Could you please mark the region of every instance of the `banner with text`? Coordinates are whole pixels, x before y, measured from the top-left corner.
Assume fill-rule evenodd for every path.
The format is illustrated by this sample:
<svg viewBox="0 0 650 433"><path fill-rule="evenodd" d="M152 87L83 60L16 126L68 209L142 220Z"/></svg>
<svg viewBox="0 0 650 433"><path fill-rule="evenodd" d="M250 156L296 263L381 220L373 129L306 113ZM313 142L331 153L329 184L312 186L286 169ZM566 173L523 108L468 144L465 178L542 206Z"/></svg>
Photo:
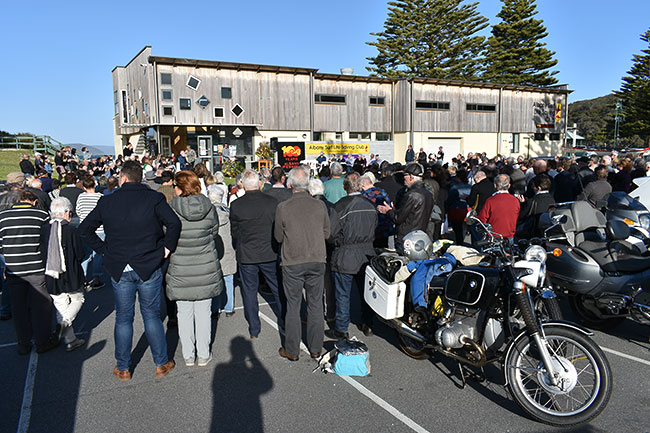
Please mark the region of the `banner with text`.
<svg viewBox="0 0 650 433"><path fill-rule="evenodd" d="M277 142L278 162L286 172L299 165L305 158L305 142Z"/></svg>
<svg viewBox="0 0 650 433"><path fill-rule="evenodd" d="M312 155L318 155L322 151L325 155L340 154L366 154L370 153L370 142L360 142L342 143L338 142L332 143L319 143L315 142L313 143L306 143L306 153Z"/></svg>

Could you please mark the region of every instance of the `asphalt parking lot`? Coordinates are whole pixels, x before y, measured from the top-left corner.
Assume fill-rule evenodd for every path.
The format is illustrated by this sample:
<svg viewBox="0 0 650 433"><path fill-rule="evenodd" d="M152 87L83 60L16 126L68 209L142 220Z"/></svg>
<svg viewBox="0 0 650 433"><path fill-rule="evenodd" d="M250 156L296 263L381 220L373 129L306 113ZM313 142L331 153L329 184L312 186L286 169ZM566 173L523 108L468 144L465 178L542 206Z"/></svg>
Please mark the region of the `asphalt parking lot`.
<svg viewBox="0 0 650 433"><path fill-rule="evenodd" d="M107 286L89 294L74 327L88 342L86 346L68 354L62 347L41 355L18 356L12 322L0 322L0 363L3 373L0 379L0 432L297 432L301 431L334 432L542 432L559 430L530 420L508 396L498 368L487 368L488 381L483 383L469 382L466 390L459 389L455 363L443 359L413 360L399 351L393 331L376 323L374 337L365 337L353 326L350 332L366 342L370 350L372 375L362 378L347 378L312 371L316 365L304 351L298 362L290 362L277 354L281 341L270 306L262 305L263 330L258 340L249 340L243 313L240 308L234 316L215 321L214 358L207 367L187 367L183 364L176 329L167 330L169 351L179 363L166 379L157 379L139 314L135 321L133 355L134 370L131 382L120 382L113 377L113 331L114 317L111 288ZM587 432L650 432L650 357L649 328L628 321L612 333L596 333L595 339L605 351L614 375L614 389L609 405L592 423L564 431Z"/></svg>

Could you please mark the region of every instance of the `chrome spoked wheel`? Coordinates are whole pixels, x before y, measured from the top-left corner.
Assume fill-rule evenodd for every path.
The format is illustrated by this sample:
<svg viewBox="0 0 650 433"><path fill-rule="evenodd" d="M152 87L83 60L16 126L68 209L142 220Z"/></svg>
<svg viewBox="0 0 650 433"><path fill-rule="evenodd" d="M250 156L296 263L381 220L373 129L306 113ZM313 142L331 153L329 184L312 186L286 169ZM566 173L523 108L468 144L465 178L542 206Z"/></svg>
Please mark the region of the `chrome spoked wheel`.
<svg viewBox="0 0 650 433"><path fill-rule="evenodd" d="M602 352L589 338L570 329L558 328L546 331L546 339L554 369L558 374L554 383L541 360L535 341L530 338L524 338L516 343L517 347L510 351L505 363L511 393L520 406L534 417L546 423L557 425L572 425L584 422L596 416L604 409L611 393L611 372Z"/></svg>

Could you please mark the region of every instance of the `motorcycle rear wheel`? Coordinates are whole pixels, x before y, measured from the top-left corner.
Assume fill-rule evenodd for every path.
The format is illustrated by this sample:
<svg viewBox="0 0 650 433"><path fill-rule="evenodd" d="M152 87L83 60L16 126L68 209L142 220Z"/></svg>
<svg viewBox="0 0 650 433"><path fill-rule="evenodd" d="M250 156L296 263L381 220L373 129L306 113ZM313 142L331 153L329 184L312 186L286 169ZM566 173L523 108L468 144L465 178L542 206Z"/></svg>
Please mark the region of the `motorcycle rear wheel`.
<svg viewBox="0 0 650 433"><path fill-rule="evenodd" d="M534 302L535 310L541 317L543 321L550 320L563 320L563 316L560 308L559 303L557 298L539 298Z"/></svg>
<svg viewBox="0 0 650 433"><path fill-rule="evenodd" d="M407 355L412 358L417 359L425 359L429 357L428 351L424 347L424 343L422 343L407 337L400 333L401 332L396 331L397 338L400 349Z"/></svg>
<svg viewBox="0 0 650 433"><path fill-rule="evenodd" d="M625 319L625 317L606 318L600 318L584 305L585 297L582 295L569 296L569 303L572 310L576 315L580 323L581 323L589 328L604 331L612 330L621 324Z"/></svg>
<svg viewBox="0 0 650 433"><path fill-rule="evenodd" d="M556 426L572 426L588 422L600 414L606 406L610 398L612 390L612 374L608 362L600 348L588 337L576 330L560 327L544 326L550 356L560 372L560 381L567 389L563 389L551 384L539 354L535 341L527 335L515 342L516 346L509 350L504 361L504 367L510 393L519 406L532 417L541 422Z"/></svg>

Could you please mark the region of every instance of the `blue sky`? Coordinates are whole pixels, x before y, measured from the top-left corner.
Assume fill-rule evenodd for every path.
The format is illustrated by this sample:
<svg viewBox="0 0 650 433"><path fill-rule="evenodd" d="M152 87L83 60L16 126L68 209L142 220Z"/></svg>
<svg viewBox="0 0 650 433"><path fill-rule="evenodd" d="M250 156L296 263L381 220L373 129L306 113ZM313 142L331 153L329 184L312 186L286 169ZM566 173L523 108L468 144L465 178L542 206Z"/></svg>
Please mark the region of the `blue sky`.
<svg viewBox="0 0 650 433"><path fill-rule="evenodd" d="M372 38L369 33L382 31L387 11L386 0L272 1L139 1L10 1L2 6L3 22L0 43L0 129L12 132L30 132L49 135L65 143L80 142L92 145L112 145L112 91L111 70L118 65L125 65L144 45L152 45L153 55L318 68L322 72L338 73L341 67L353 67L356 74L366 75L367 57L375 55L374 48L364 44ZM638 36L649 28L650 0L538 0L538 17L544 20L549 32L548 47L557 52L559 80L574 90L570 101L602 96L619 87L621 78L630 67L632 55L645 48ZM495 24L502 3L497 0L481 0L479 10Z"/></svg>

